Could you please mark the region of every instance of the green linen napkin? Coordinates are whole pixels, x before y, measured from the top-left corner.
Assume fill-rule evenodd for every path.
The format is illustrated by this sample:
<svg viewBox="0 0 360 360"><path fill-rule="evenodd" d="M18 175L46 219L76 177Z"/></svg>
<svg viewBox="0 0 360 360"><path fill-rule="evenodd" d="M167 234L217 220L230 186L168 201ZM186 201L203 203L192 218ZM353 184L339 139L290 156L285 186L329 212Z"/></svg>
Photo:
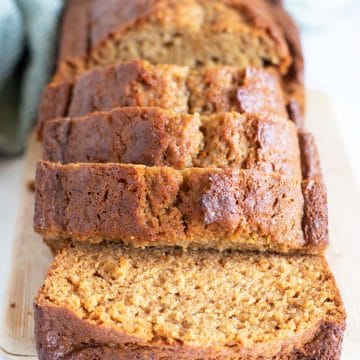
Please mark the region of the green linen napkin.
<svg viewBox="0 0 360 360"><path fill-rule="evenodd" d="M63 0L1 0L0 7L0 155L5 156L18 155L23 149L27 133L36 117L37 109L42 90L52 70L56 48L56 40L58 21L63 5Z"/></svg>

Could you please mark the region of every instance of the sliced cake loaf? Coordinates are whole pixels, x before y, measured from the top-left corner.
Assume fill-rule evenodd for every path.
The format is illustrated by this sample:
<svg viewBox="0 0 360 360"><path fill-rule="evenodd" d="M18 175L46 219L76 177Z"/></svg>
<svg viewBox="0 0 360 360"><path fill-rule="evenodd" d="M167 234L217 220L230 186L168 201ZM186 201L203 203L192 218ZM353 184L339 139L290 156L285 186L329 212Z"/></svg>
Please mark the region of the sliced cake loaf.
<svg viewBox="0 0 360 360"><path fill-rule="evenodd" d="M193 113L198 112L204 114L232 111L271 114L287 117L284 97L277 73L270 69L266 71L261 69L251 68L244 69L228 66L220 66L192 70L187 67L172 65L154 65L142 60L133 61L91 70L78 77L75 82L61 82L53 81L45 88L39 110L38 121L38 127L41 131L43 125L47 120L58 117L85 115L95 111L110 110L115 107L139 106L144 107L154 106L184 113Z"/></svg>
<svg viewBox="0 0 360 360"><path fill-rule="evenodd" d="M81 73L92 67L140 58L147 60L154 64L166 63L198 67L218 65L273 67L283 76L283 85L286 92L286 100L290 117L301 126L304 107L303 68L303 57L296 27L282 6L273 4L265 0L187 0L183 1L171 0L163 0L105 1L101 0L83 1L71 0L68 4L63 21L58 71L54 78L61 81L72 80Z"/></svg>
<svg viewBox="0 0 360 360"><path fill-rule="evenodd" d="M296 126L284 118L230 112L204 116L183 114L157 108L116 108L109 112L98 112L82 117L56 119L48 121L45 125L43 133L43 158L50 161L65 163L88 162L114 162L140 164L151 166L168 166L178 169L189 167L225 167L255 169L269 173L274 172L301 178L299 147Z"/></svg>
<svg viewBox="0 0 360 360"><path fill-rule="evenodd" d="M184 247L255 250L272 250L282 252L298 252L321 253L327 244L327 214L325 189L321 183L314 181L301 181L297 178L249 170L206 168L191 168L179 171L168 167L147 167L139 165L115 164L75 164L63 165L39 161L37 168L34 224L35 230L49 240L71 239L96 243L105 240L120 241L140 247L155 245L176 245Z"/></svg>
<svg viewBox="0 0 360 360"><path fill-rule="evenodd" d="M316 256L282 256L271 254L260 254L228 252L182 250L173 248L140 250L112 244L97 245L78 245L66 249L55 257L43 286L35 301L35 336L40 360L75 359L218 359L257 360L290 359L339 360L345 320L344 309L334 280L324 259Z"/></svg>
<svg viewBox="0 0 360 360"><path fill-rule="evenodd" d="M35 302L35 339L40 360L130 359L137 360L203 359L274 360L339 360L345 324L345 313L335 282L322 255L328 243L326 192L322 182L319 161L313 137L301 129L304 107L303 61L297 28L277 0L69 0L63 20L58 68L53 80L45 89L39 112L38 127L43 143L43 160L37 164L34 227L56 255Z"/></svg>

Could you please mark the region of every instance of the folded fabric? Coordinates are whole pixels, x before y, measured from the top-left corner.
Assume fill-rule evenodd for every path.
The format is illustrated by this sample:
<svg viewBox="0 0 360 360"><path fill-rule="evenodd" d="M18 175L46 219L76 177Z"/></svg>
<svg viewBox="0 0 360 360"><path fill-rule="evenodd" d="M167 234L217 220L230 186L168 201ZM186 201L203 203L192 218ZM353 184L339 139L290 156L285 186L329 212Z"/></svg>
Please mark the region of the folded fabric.
<svg viewBox="0 0 360 360"><path fill-rule="evenodd" d="M1 0L0 25L0 155L14 155L20 153L24 146L24 142L27 132L36 116L37 108L42 89L50 74L54 59L56 44L57 23L63 4L63 0Z"/></svg>

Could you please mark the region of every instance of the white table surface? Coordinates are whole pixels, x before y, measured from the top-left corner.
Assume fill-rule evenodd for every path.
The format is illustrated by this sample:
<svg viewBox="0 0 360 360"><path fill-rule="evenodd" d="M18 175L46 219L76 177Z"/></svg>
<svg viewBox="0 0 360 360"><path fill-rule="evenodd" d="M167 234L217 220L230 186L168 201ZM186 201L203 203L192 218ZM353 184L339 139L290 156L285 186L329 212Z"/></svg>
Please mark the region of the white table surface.
<svg viewBox="0 0 360 360"><path fill-rule="evenodd" d="M302 37L306 66L306 85L309 89L322 91L330 98L336 118L338 128L344 143L358 187L360 183L360 115L360 59L360 6L346 16L340 17L331 25L321 30L307 30L302 32ZM0 227L1 231L0 252L0 304L3 305L11 253L11 244L16 228L16 215L20 206L19 199L19 192L22 176L24 162L22 158L14 160L0 160Z"/></svg>

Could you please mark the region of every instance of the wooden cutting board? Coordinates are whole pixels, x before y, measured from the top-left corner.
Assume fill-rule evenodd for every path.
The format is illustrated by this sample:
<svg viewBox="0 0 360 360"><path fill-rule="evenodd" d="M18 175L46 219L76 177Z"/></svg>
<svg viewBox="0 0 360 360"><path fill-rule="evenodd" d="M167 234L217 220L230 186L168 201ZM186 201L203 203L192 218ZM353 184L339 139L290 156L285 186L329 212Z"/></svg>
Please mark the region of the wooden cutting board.
<svg viewBox="0 0 360 360"><path fill-rule="evenodd" d="M360 239L357 234L357 228L360 224L360 206L358 190L351 172L330 105L325 96L315 92L308 92L308 103L307 128L314 133L318 143L324 176L328 191L330 232L330 238L331 246L327 253L327 257L334 272L344 300L348 315L347 326L344 342L342 360L358 360L360 356L360 279ZM29 183L34 179L34 169L36 160L40 158L40 147L33 136L30 140L26 158L26 171L23 186L22 211L19 215L17 231L13 245L12 270L9 279L7 303L0 334L0 345L5 359L36 358L34 346L33 331L33 309L32 305L34 297L42 283L52 256L38 235L33 233L32 226L33 202L33 192L29 188Z"/></svg>

